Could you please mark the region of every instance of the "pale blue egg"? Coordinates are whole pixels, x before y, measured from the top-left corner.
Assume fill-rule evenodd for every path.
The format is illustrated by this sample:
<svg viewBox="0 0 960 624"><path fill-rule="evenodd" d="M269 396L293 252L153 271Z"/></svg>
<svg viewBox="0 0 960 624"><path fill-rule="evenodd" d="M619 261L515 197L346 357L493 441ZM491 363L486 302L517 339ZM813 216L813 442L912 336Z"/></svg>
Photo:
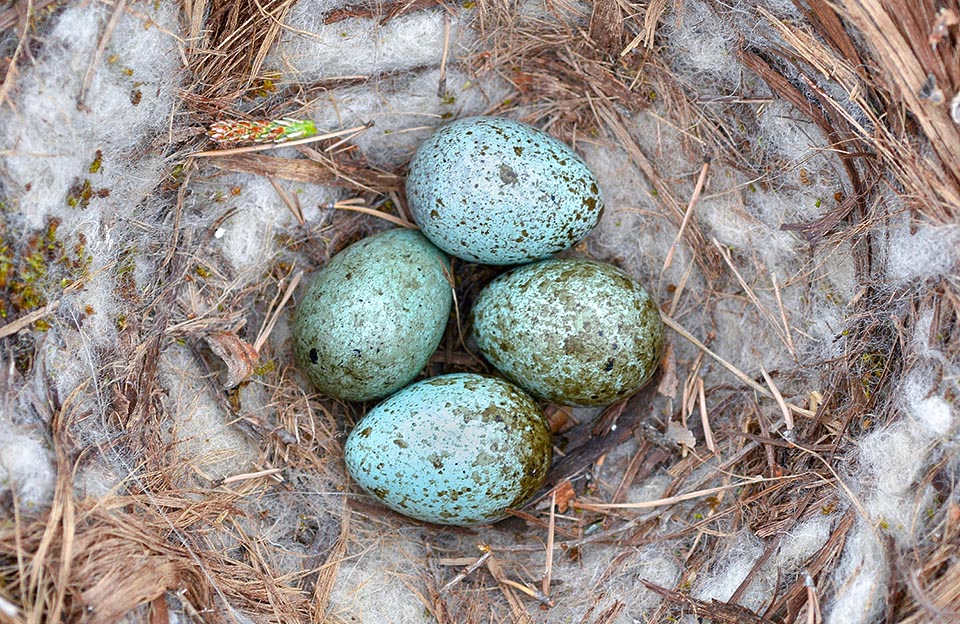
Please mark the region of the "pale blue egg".
<svg viewBox="0 0 960 624"><path fill-rule="evenodd" d="M651 378L659 363L663 348L664 325L655 302L641 285L624 272L609 264L585 259L550 259L520 267L495 279L478 295L471 312L472 331L481 352L499 371L535 396L565 405L598 406L608 405L637 391Z"/></svg>
<svg viewBox="0 0 960 624"><path fill-rule="evenodd" d="M317 273L295 312L293 326L294 352L302 368L319 390L337 398L356 401L382 398L405 386L423 369L442 338L452 305L449 259L417 231L395 228L363 239L337 254Z"/></svg>
<svg viewBox="0 0 960 624"><path fill-rule="evenodd" d="M457 373L420 381L391 396L371 410L356 426L345 443L345 461L349 473L358 485L393 510L411 517L434 523L466 526L493 522L503 518L507 507L519 507L542 485L550 465L552 448L548 423L536 403L524 391L501 379L469 373Z"/></svg>
<svg viewBox="0 0 960 624"><path fill-rule="evenodd" d="M570 247L585 237L600 220L603 204L596 178L579 156L563 143L529 125L497 117L473 117L455 121L442 127L421 145L410 164L406 190L412 216L427 237L442 249L455 256L471 261L498 265L522 263L546 257Z"/></svg>

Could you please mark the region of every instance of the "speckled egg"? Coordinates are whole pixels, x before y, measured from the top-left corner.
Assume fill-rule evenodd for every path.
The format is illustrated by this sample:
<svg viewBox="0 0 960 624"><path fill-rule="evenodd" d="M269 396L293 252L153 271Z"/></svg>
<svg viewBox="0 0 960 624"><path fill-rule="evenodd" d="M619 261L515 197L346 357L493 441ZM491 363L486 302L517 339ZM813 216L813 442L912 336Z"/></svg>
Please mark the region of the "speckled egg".
<svg viewBox="0 0 960 624"><path fill-rule="evenodd" d="M551 259L521 267L495 279L479 294L471 313L473 334L482 353L498 370L534 395L560 404L584 406L603 406L634 393L648 381L657 367L662 353L664 328L657 306L645 290L626 273L609 264L583 259Z"/></svg>
<svg viewBox="0 0 960 624"><path fill-rule="evenodd" d="M425 235L439 247L453 255L470 261L499 265L522 263L545 257L568 248L585 237L600 220L603 206L596 178L579 156L563 143L529 125L497 117L473 117L455 121L441 128L420 146L410 164L406 190L412 216Z"/></svg>
<svg viewBox="0 0 960 624"><path fill-rule="evenodd" d="M495 522L504 517L506 508L519 506L541 486L549 469L552 451L551 435L546 419L532 398L514 385L501 379L468 373L457 373L420 381L393 395L375 407L358 423L346 441L345 458L347 469L358 485L393 510L411 517L434 523L465 526Z"/></svg>
<svg viewBox="0 0 960 624"><path fill-rule="evenodd" d="M424 367L441 340L450 311L453 296L447 278L450 270L449 259L417 231L405 229L394 229L363 239L335 255L316 275L295 312L293 326L294 349L297 360L319 390L340 399L361 401L384 397L409 383Z"/></svg>

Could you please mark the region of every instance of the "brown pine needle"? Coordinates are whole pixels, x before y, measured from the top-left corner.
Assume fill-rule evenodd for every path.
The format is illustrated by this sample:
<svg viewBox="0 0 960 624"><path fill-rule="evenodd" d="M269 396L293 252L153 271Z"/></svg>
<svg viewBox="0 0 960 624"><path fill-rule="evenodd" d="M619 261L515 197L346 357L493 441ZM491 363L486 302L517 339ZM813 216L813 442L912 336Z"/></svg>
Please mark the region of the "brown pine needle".
<svg viewBox="0 0 960 624"><path fill-rule="evenodd" d="M299 200L295 195L291 197L281 185L271 176L266 176L271 185L294 216L300 226L307 224L304 218Z"/></svg>

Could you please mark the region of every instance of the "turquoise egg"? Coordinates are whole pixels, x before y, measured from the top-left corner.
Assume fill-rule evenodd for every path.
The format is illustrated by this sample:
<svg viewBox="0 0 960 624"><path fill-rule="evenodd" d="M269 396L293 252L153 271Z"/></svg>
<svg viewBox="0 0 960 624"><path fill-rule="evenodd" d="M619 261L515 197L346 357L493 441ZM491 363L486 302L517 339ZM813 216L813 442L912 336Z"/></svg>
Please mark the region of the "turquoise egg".
<svg viewBox="0 0 960 624"><path fill-rule="evenodd" d="M433 523L465 526L490 523L503 518L508 507L518 507L542 485L551 462L552 444L548 423L534 400L517 387L501 379L469 373L457 373L420 381L382 401L358 423L346 440L345 461L349 474L361 488L378 499L386 506L402 514Z"/></svg>
<svg viewBox="0 0 960 624"><path fill-rule="evenodd" d="M449 259L417 231L405 229L394 229L363 239L335 255L316 275L296 309L293 324L294 351L299 364L320 391L339 399L359 401L381 398L408 384L424 367L442 338L452 303Z"/></svg>
<svg viewBox="0 0 960 624"><path fill-rule="evenodd" d="M622 271L609 264L583 259L551 259L523 266L497 278L481 291L471 312L472 332L482 353L500 372L537 397L564 405L601 406L610 404L639 390L650 378L658 366L663 348L664 326L656 304L643 287Z"/></svg>
<svg viewBox="0 0 960 624"><path fill-rule="evenodd" d="M580 157L565 144L529 125L497 117L473 117L455 121L442 127L421 145L410 164L406 190L412 216L427 237L446 252L469 261L499 265L521 263L543 258L570 247L585 237L599 221L604 208L597 180Z"/></svg>

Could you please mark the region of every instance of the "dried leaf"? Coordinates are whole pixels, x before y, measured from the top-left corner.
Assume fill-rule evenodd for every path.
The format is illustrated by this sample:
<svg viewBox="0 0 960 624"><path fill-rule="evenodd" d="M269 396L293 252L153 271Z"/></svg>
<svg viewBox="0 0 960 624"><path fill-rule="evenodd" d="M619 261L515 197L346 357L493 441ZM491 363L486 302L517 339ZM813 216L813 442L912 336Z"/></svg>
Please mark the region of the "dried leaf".
<svg viewBox="0 0 960 624"><path fill-rule="evenodd" d="M657 390L660 395L672 399L676 399L679 382L676 372L677 368L675 354L672 343L667 342L661 364L662 376L658 385Z"/></svg>
<svg viewBox="0 0 960 624"><path fill-rule="evenodd" d="M236 386L252 374L259 360L259 354L250 344L240 339L235 333L231 332L217 332L206 337L206 341L213 353L222 359L227 367L227 378L224 384L224 388L232 388Z"/></svg>
<svg viewBox="0 0 960 624"><path fill-rule="evenodd" d="M569 480L564 480L555 488L556 498L556 505L559 513L565 513L569 508L570 503L576 498L576 493Z"/></svg>
<svg viewBox="0 0 960 624"><path fill-rule="evenodd" d="M667 426L666 437L677 444L691 449L696 446L696 440L691 430L685 428L679 423L675 421L670 421Z"/></svg>

